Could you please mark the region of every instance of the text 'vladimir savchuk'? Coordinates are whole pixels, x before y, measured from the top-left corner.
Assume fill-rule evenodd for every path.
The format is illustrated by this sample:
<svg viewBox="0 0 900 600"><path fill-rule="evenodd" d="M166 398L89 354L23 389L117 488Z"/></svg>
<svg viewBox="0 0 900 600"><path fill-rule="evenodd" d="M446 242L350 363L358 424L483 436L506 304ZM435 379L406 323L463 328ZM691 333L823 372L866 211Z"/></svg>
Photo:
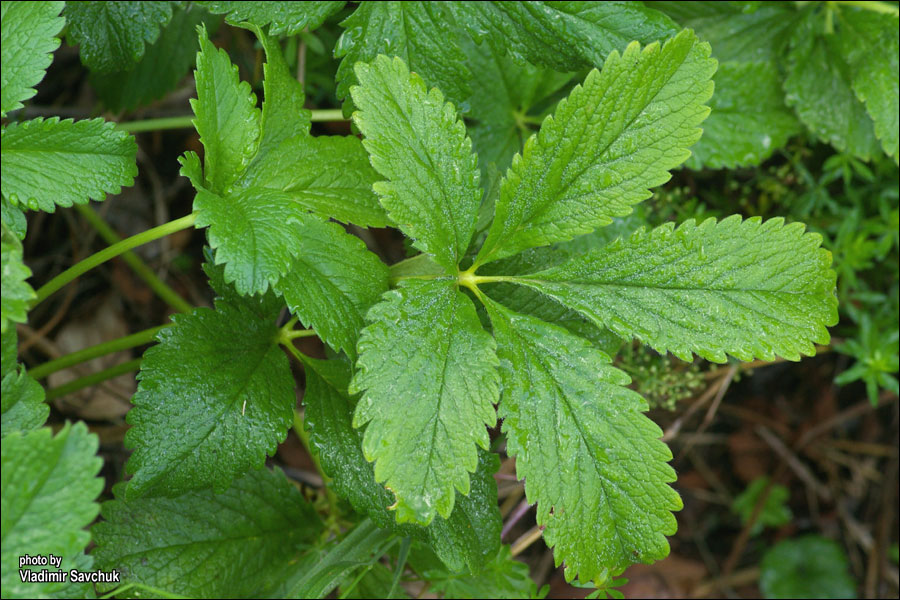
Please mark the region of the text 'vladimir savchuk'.
<svg viewBox="0 0 900 600"><path fill-rule="evenodd" d="M23 555L19 557L19 574L22 582L37 583L120 583L120 576L118 570L106 571L83 571L78 569L60 570L62 557L51 554L46 555ZM31 570L27 568L35 566L48 566L52 569Z"/></svg>

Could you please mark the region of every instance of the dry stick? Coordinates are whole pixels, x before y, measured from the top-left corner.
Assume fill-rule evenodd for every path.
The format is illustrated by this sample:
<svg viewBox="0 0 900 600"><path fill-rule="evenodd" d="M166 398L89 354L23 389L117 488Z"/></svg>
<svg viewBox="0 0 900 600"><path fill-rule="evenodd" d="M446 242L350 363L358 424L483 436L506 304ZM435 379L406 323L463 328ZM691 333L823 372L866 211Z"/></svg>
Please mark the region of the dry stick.
<svg viewBox="0 0 900 600"><path fill-rule="evenodd" d="M67 313L76 295L77 288L71 285L68 289L61 305L56 311L49 321L48 321L23 341L19 345L17 352L20 355L26 351L41 338L45 338L47 333L54 329Z"/></svg>
<svg viewBox="0 0 900 600"><path fill-rule="evenodd" d="M895 434L895 442L893 446L893 452L887 472L887 480L882 488L881 501L881 515L879 522L876 544L870 554L866 570L865 587L866 597L871 598L880 597L877 583L882 579L889 538L897 508L896 498L892 498L897 487L898 471L900 469L900 455L898 455L899 440Z"/></svg>
<svg viewBox="0 0 900 600"><path fill-rule="evenodd" d="M774 484L778 480L786 473L789 465L785 462L781 462L759 497L749 520L744 526L727 559L722 572L724 578L729 576L734 569L749 539L750 529L756 521ZM800 438L793 448L794 452L798 452L815 439L847 420L854 418L874 409L869 402L865 400L810 429ZM886 400L897 401L897 397L886 394L881 394L879 406Z"/></svg>
<svg viewBox="0 0 900 600"><path fill-rule="evenodd" d="M760 567L752 567L735 572L726 578L722 578L718 581L708 581L700 584L690 592L690 597L695 598L703 598L713 593L721 585L727 586L731 588L744 585L748 585L757 581L760 575Z"/></svg>
<svg viewBox="0 0 900 600"><path fill-rule="evenodd" d="M722 379L713 383L695 400L684 414L676 419L668 429L664 433L661 439L664 442L668 442L677 436L683 425L694 413L705 405L714 396L722 382Z"/></svg>
<svg viewBox="0 0 900 600"><path fill-rule="evenodd" d="M707 411L703 421L695 433L703 433L711 423L737 371L737 365L733 365L727 372L719 385L718 389L712 403ZM681 460L687 452L691 450L695 443L696 438L691 438L687 442L676 460L676 462Z"/></svg>
<svg viewBox="0 0 900 600"><path fill-rule="evenodd" d="M817 495L824 500L828 501L832 499L831 491L815 477L806 465L800 460L798 456L787 447L782 440L765 427L761 426L756 426L755 431L782 459L807 486L814 490Z"/></svg>
<svg viewBox="0 0 900 600"><path fill-rule="evenodd" d="M503 525L501 532L501 541L515 525L529 510L531 506L526 499L520 502L519 504L509 517L508 519Z"/></svg>
<svg viewBox="0 0 900 600"><path fill-rule="evenodd" d="M722 575L717 581L725 583L731 575L738 561L742 555L750 536L750 532L758 519L776 481L780 480L786 472L788 468L786 462L781 462L775 472L769 480L757 499L750 517L744 525L738 537L735 542L722 570Z"/></svg>
<svg viewBox="0 0 900 600"><path fill-rule="evenodd" d="M536 524L534 527L520 537L511 545L510 552L512 557L519 555L542 536L542 527Z"/></svg>

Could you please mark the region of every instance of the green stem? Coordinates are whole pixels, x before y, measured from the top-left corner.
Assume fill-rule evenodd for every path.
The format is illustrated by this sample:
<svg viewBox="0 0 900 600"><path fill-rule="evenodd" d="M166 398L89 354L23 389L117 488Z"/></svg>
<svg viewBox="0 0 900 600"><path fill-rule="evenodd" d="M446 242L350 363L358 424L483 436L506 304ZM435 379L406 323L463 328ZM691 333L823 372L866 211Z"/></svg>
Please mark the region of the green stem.
<svg viewBox="0 0 900 600"><path fill-rule="evenodd" d="M182 596L163 590L139 583L133 582L121 586L104 595L100 596L101 599L108 599L118 595L122 594L131 589L135 589L147 591L154 595L169 599L178 599L187 598L187 596Z"/></svg>
<svg viewBox="0 0 900 600"><path fill-rule="evenodd" d="M131 133L138 133L150 131L191 128L193 124L194 115L181 116L149 119L117 123L116 127L121 130Z"/></svg>
<svg viewBox="0 0 900 600"><path fill-rule="evenodd" d="M195 213L191 214L127 238L83 260L52 279L46 284L37 290L36 297L31 304L32 309L61 288L89 270L133 248L166 236L194 225L196 218Z"/></svg>
<svg viewBox="0 0 900 600"><path fill-rule="evenodd" d="M124 122L118 123L116 128L131 133L142 133L140 132L193 128L193 123L194 115L179 116L159 118ZM320 110L311 110L311 122L324 122L344 121L349 120L344 117L341 109L324 109Z"/></svg>
<svg viewBox="0 0 900 600"><path fill-rule="evenodd" d="M900 15L900 9L897 5L884 2L868 0L835 0L836 5L837 4L855 7L874 12L883 14Z"/></svg>
<svg viewBox="0 0 900 600"><path fill-rule="evenodd" d="M97 384L124 374L136 371L140 369L141 359L137 358L89 375L79 378L55 388L47 390L45 401L50 401L54 399Z"/></svg>
<svg viewBox="0 0 900 600"><path fill-rule="evenodd" d="M323 487L332 515L337 509L339 501L329 485L331 480L322 468L318 456L312 451L310 443L309 435L304 426L304 415L299 411L294 409L293 429L295 433L311 458L318 473L323 481Z"/></svg>
<svg viewBox="0 0 900 600"><path fill-rule="evenodd" d="M321 109L319 110L311 110L311 122L325 122L346 121L350 119L344 117L342 109Z"/></svg>
<svg viewBox="0 0 900 600"><path fill-rule="evenodd" d="M143 345L152 342L159 331L171 325L163 325L144 330L130 335L102 343L68 354L57 359L46 362L28 371L29 375L35 379L41 379L57 371L83 363L98 357Z"/></svg>
<svg viewBox="0 0 900 600"><path fill-rule="evenodd" d="M298 330L288 331L283 334L286 339L291 340L299 338L316 336L317 332L313 329L307 330Z"/></svg>
<svg viewBox="0 0 900 600"><path fill-rule="evenodd" d="M157 276L155 272L135 253L130 250L122 254L122 258L132 269L156 294L160 298L177 311L187 313L194 307ZM76 208L88 222L108 244L115 244L123 240L89 205L76 205Z"/></svg>

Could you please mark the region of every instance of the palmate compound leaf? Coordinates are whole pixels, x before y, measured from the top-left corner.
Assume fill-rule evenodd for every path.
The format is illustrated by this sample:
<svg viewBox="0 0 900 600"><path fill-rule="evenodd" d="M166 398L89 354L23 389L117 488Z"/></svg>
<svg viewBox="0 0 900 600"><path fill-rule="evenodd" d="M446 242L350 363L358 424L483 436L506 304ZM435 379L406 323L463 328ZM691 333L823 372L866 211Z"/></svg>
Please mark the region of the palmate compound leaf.
<svg viewBox="0 0 900 600"><path fill-rule="evenodd" d="M772 360L778 355L793 361L816 352L813 343L829 343L827 327L837 323L834 271L830 270L831 253L820 248L821 235L805 234L802 223L786 225L780 217L763 222L757 216L743 221L736 215L717 222L711 218L697 225L692 219L675 229L671 222L648 232L642 229L603 248L544 271L516 278L517 282L531 286L625 338L636 337L660 352L668 351L685 360L691 360L692 352L714 362L724 362L728 353L742 360L757 358Z"/></svg>
<svg viewBox="0 0 900 600"><path fill-rule="evenodd" d="M518 59L545 66L560 71L567 71L589 66L599 66L611 51L623 47L634 40L645 44L674 35L678 29L675 23L665 15L638 2L601 2L579 1L555 2L532 1L522 2L496 2L467 1L449 3L458 22L465 25L476 39L484 38L501 52L507 52Z"/></svg>
<svg viewBox="0 0 900 600"><path fill-rule="evenodd" d="M50 428L42 428L25 434L13 433L2 438L2 495L2 550L1 554L3 596L24 598L47 597L66 591L61 597L72 597L66 583L24 583L19 573L19 555L53 555L62 557L61 570L73 568L90 569L90 559L82 555L92 536L84 529L96 517L100 506L94 501L103 489L103 480L97 477L103 462L97 455L98 440L81 421L74 425L66 424L54 437ZM28 566L32 570L48 569L47 566Z"/></svg>
<svg viewBox="0 0 900 600"><path fill-rule="evenodd" d="M489 442L486 427L495 425L496 417L493 405L500 394L493 339L482 328L471 300L459 291L455 279L404 280L368 312L367 319L371 324L362 332L358 346L357 372L350 386L350 393L364 392L355 410L354 427L366 426L363 448L366 459L375 462L375 478L395 494L396 521L429 524L435 516L449 517L454 507L455 490L467 495L470 490L469 474L475 471L478 461L477 445L487 450Z"/></svg>
<svg viewBox="0 0 900 600"><path fill-rule="evenodd" d="M285 438L292 421L295 401L294 382L287 359L278 346L275 320L279 307L262 317L259 299L232 296L216 301L216 309L197 308L191 314L173 316L174 325L161 331L157 337L159 343L145 352L139 377L140 382L126 421L133 427L126 433L125 444L134 451L125 468L134 475L128 486L128 497L151 495L175 496L190 490L207 487L222 491L237 477L251 469L259 469Z"/></svg>
<svg viewBox="0 0 900 600"><path fill-rule="evenodd" d="M236 480L221 493L206 489L189 492L174 498L131 498L123 484L115 487L116 499L103 503L101 514L104 520L93 527L92 532L98 544L93 554L99 569L120 569L124 583L136 582L188 597L261 597L278 582L273 580L299 553L298 546L311 540L322 528L321 520L299 491L277 468L273 471L264 468L251 471Z"/></svg>
<svg viewBox="0 0 900 600"><path fill-rule="evenodd" d="M51 52L61 44L57 36L66 21L58 16L66 3L55 2L21 1L0 3L0 71L0 116L5 117L8 112L23 107L22 102L32 97L37 91L32 87L42 80L52 60Z"/></svg>
<svg viewBox="0 0 900 600"><path fill-rule="evenodd" d="M674 470L666 463L672 456L667 446L659 440L662 430L643 414L648 405L638 394L625 387L631 380L626 374L611 366L609 357L584 340L555 325L511 311L492 301L486 300L501 363L502 396L499 410L510 453L516 457L517 476L525 481L528 501L537 503L537 520L548 546L553 547L556 564L566 563L566 578L587 581L598 577L605 568L617 574L634 562L650 562L666 557L669 549L665 536L676 532L676 520L670 512L682 508L680 497L668 484L676 479Z"/></svg>
<svg viewBox="0 0 900 600"><path fill-rule="evenodd" d="M611 222L614 217L628 215L633 205L651 196L649 189L670 179L669 171L690 157L688 148L700 138L700 124L710 111L704 104L712 95L712 76L716 67L707 44L698 42L692 32L685 30L662 45L654 43L642 48L636 43L630 44L622 55L612 51L600 72L594 70L544 122L538 134L527 141L522 155L515 157L503 181L491 228L474 264L478 265L515 254L526 248L568 240Z"/></svg>
<svg viewBox="0 0 900 600"><path fill-rule="evenodd" d="M14 232L4 222L0 226L0 277L2 277L2 299L0 299L0 333L5 333L12 323L23 323L27 321L27 315L29 304L36 296L34 291L26 280L32 275L31 270L23 263L23 250L21 242Z"/></svg>
<svg viewBox="0 0 900 600"><path fill-rule="evenodd" d="M303 87L290 76L277 41L255 29L267 53L265 88L266 98L260 115L247 83L241 83L226 54L215 50L202 30L197 76L198 98L194 104L196 123L206 150L205 180L200 174L199 163L193 153L184 156L182 174L189 176L198 192L194 205L198 227L209 226L209 242L216 251L216 262L226 264L225 277L242 294L262 293L284 276L301 252L304 225L314 220L309 212L364 226L383 226L389 223L371 188L377 177L359 140L354 137L310 137L309 111L303 108Z"/></svg>
<svg viewBox="0 0 900 600"><path fill-rule="evenodd" d="M337 494L348 501L358 513L369 516L377 526L426 542L451 571L480 572L485 561L496 555L500 542L501 520L497 502L497 487L493 475L499 466L497 456L487 451L479 451L479 464L471 479L470 493L457 498L449 519L437 515L427 527L397 523L388 509L395 497L375 481L374 466L366 460L362 450L363 433L351 425L356 401L348 392L352 366L346 361L337 359L325 361L304 357L306 388L303 400L306 409L304 422L310 434L310 443Z"/></svg>
<svg viewBox="0 0 900 600"><path fill-rule="evenodd" d="M265 2L251 2L215 0L196 2L214 14L227 13L226 20L229 24L239 25L244 22L248 22L260 28L268 25L268 33L273 36L294 36L306 29L310 31L319 27L327 17L341 9L347 3L343 1L307 1L301 2L269 0Z"/></svg>
<svg viewBox="0 0 900 600"><path fill-rule="evenodd" d="M344 351L353 359L356 355L356 344L360 330L364 327L366 311L380 300L381 294L388 290L388 267L375 255L368 250L362 240L347 233L339 224L308 219L303 227L299 242L299 253L286 274L274 287L275 291L283 296L288 307L294 315L298 316L303 325L315 329L318 336L336 351Z"/></svg>
<svg viewBox="0 0 900 600"><path fill-rule="evenodd" d="M335 46L335 56L342 59L337 71L337 97L343 99L347 98L352 86L358 82L354 67L359 62L372 62L381 54L398 57L430 85L439 88L446 98L458 106L462 104L470 94L469 81L470 75L465 58L456 41L457 34L446 13L447 5L436 2L403 0L398 1L361 2L353 13L340 24L345 30Z"/></svg>
<svg viewBox="0 0 900 600"><path fill-rule="evenodd" d="M444 102L444 95L436 88L428 90L422 78L410 72L403 60L380 55L371 64L357 63L356 72L360 85L351 88L353 100L360 110L353 114L354 121L365 136L363 144L375 169L389 181L375 183L375 189L388 215L404 233L413 239L413 246L428 254L449 273L455 274L472 237L482 194L479 184L479 169L465 127L452 104Z"/></svg>
<svg viewBox="0 0 900 600"><path fill-rule="evenodd" d="M98 119L76 121L53 118L45 119L40 118L19 123L11 123L2 129L0 164L3 194L14 203L30 209L54 212L57 206L67 207L87 203L90 199L102 201L106 194L119 194L121 187L131 185L137 173L136 158L137 146L133 136L116 129L114 124Z"/></svg>
<svg viewBox="0 0 900 600"><path fill-rule="evenodd" d="M67 2L64 14L67 21L69 42L78 45L82 62L93 71L107 73L129 69L144 55L145 44L152 44L158 38L160 27L168 23L172 15L172 1L127 1L105 2L77 1Z"/></svg>

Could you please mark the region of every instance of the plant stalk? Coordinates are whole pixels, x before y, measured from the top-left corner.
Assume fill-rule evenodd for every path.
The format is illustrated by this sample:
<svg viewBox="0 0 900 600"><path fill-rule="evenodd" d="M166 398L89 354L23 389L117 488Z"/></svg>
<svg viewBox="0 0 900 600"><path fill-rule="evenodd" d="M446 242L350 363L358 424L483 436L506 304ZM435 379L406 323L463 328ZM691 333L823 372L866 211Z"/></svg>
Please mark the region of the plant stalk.
<svg viewBox="0 0 900 600"><path fill-rule="evenodd" d="M54 399L103 382L121 375L140 370L141 358L137 358L89 375L79 378L55 388L49 389L46 394L45 401L50 401Z"/></svg>
<svg viewBox="0 0 900 600"><path fill-rule="evenodd" d="M125 239L97 253L90 256L53 278L46 284L37 290L36 295L29 308L32 309L61 288L89 270L136 247L166 236L194 225L196 218L196 214L192 213L186 216L140 233Z"/></svg>
<svg viewBox="0 0 900 600"><path fill-rule="evenodd" d="M194 115L184 115L182 116L168 117L131 121L118 123L116 128L131 133L137 133L177 129L188 129L193 127ZM324 122L347 121L341 109L323 109L319 110L311 110L311 122Z"/></svg>
<svg viewBox="0 0 900 600"><path fill-rule="evenodd" d="M129 250L122 254L122 258L132 269L156 294L160 298L177 311L186 313L192 310L193 306L184 299L160 278L156 274L138 255ZM123 240L96 212L87 205L76 205L76 208L88 222L108 244L115 244Z"/></svg>
<svg viewBox="0 0 900 600"><path fill-rule="evenodd" d="M136 333L92 346L63 356L57 359L46 362L32 369L28 370L28 374L35 379L41 379L55 372L116 352L132 348L152 342L159 331L171 325L163 325L144 330Z"/></svg>

